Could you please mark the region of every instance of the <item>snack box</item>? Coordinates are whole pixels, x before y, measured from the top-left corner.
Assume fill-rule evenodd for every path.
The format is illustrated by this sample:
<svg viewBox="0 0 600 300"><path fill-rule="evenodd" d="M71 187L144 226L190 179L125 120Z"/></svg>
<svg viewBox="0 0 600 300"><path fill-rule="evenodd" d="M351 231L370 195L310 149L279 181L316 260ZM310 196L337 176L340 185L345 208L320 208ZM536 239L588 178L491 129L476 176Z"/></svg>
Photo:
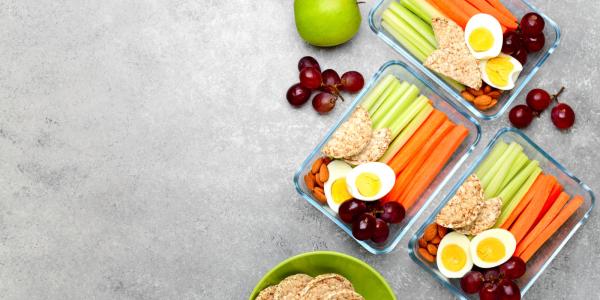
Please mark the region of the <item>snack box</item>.
<svg viewBox="0 0 600 300"><path fill-rule="evenodd" d="M559 183L563 185L564 191L571 195L577 194L583 196L584 202L578 209L536 253L527 264L527 269L525 274L514 282L520 287L522 297L527 292L578 229L586 222L595 203L595 196L589 187L543 150L521 131L513 128L505 128L498 131L482 154L453 187L450 192L416 232L409 242L408 247L410 258L429 273L455 296L460 299L479 299L477 294L470 295L461 290L460 279L448 279L441 274L435 263L429 263L421 258L417 252L418 248L418 240L422 236L427 225L433 223L436 216L452 197L467 178L473 173L499 141L516 142L523 147L523 152L531 159L538 160L543 171L556 177Z"/></svg>
<svg viewBox="0 0 600 300"><path fill-rule="evenodd" d="M529 12L533 12L537 13L543 17L545 22L544 32L545 38L545 45L541 50L535 53L530 53L521 73L512 90L504 92L499 100L497 105L490 109L485 111L481 111L461 96L460 92L452 87L438 75L425 66L382 27L382 15L391 2L396 2L399 0L380 0L371 10L369 16L369 24L371 28L379 37L430 78L446 92L450 94L453 99L463 105L472 113L477 117L484 120L494 120L503 114L510 106L524 88L559 45L561 34L558 25L551 19L540 11L526 0L502 0L502 4L518 18Z"/></svg>
<svg viewBox="0 0 600 300"><path fill-rule="evenodd" d="M347 120L357 106L375 85L388 74L392 74L399 79L415 85L420 89L421 93L429 98L435 108L445 113L455 124L465 126L469 132L465 139L429 187L407 211L402 223L390 225L390 232L387 241L383 243L375 243L371 241L364 241L356 240L360 245L373 254L383 254L391 252L421 213L437 195L441 188L473 151L480 139L481 129L478 121L453 102L442 96L431 83L401 61L389 61L381 67L358 95L335 125L331 127L322 140L314 149L300 166L296 172L293 179L297 192L307 201L337 225L353 239L351 225L342 221L334 211L329 208L326 204L322 204L314 198L308 189L303 179L304 174L309 172L314 161L322 156L321 150L338 127Z"/></svg>

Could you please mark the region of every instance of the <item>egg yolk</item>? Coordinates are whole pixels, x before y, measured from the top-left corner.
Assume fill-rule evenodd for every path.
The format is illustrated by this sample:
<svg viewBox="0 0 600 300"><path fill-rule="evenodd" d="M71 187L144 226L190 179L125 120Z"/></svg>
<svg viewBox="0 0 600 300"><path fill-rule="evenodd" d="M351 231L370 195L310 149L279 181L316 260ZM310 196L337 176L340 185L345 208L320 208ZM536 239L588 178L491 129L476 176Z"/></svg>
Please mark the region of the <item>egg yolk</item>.
<svg viewBox="0 0 600 300"><path fill-rule="evenodd" d="M459 271L465 266L467 259L466 253L463 248L455 244L449 244L443 248L441 255L441 261L444 267L450 271L455 272Z"/></svg>
<svg viewBox="0 0 600 300"><path fill-rule="evenodd" d="M514 68L514 66L511 61L509 57L496 57L488 60L486 64L485 71L489 79L494 85L499 86L505 86L508 84L510 75Z"/></svg>
<svg viewBox="0 0 600 300"><path fill-rule="evenodd" d="M359 193L366 197L372 197L378 194L381 188L381 182L379 178L376 174L366 172L358 175L355 183Z"/></svg>
<svg viewBox="0 0 600 300"><path fill-rule="evenodd" d="M490 30L485 28L481 27L472 31L469 37L469 43L473 50L477 52L481 52L486 51L492 48L494 41L493 35Z"/></svg>
<svg viewBox="0 0 600 300"><path fill-rule="evenodd" d="M495 262L500 260L505 257L506 251L504 244L498 239L493 237L482 239L477 246L477 253L478 257L485 262Z"/></svg>
<svg viewBox="0 0 600 300"><path fill-rule="evenodd" d="M352 199L352 195L348 191L345 178L339 178L332 183L331 190L332 199L334 203L339 204L340 204L348 200Z"/></svg>

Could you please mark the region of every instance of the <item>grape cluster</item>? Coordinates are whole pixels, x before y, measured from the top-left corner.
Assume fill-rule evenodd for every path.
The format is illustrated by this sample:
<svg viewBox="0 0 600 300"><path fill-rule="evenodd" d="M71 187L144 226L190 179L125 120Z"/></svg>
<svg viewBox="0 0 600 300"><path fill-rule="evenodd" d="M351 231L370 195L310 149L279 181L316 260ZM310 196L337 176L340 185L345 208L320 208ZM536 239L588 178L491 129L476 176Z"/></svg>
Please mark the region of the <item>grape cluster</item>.
<svg viewBox="0 0 600 300"><path fill-rule="evenodd" d="M567 129L573 126L575 119L575 114L572 108L567 104L558 102L558 98L566 88L562 87L558 93L552 96L545 90L537 88L532 90L527 94L526 99L527 105L521 104L512 108L509 114L509 119L513 126L519 128L524 128L530 125L534 116L539 116L542 112L548 108L554 100L558 103L551 109L551 120L556 127L560 129Z"/></svg>
<svg viewBox="0 0 600 300"><path fill-rule="evenodd" d="M521 295L519 287L513 281L524 275L526 271L526 265L523 260L516 256L511 258L497 268L487 269L479 271L475 270L469 272L461 278L460 285L464 292L470 294L479 293L480 299L489 300L516 300L521 299Z"/></svg>
<svg viewBox="0 0 600 300"><path fill-rule="evenodd" d="M312 100L312 105L315 110L320 113L327 113L333 109L338 99L343 99L339 92L346 91L350 93L355 93L361 90L364 85L364 78L359 72L353 71L346 72L340 77L336 71L332 69L328 69L321 72L320 66L316 59L310 56L305 56L298 61L299 78L300 82L293 85L288 89L286 96L289 103L294 106L300 106L308 101L313 91L320 91Z"/></svg>
<svg viewBox="0 0 600 300"><path fill-rule="evenodd" d="M502 52L512 56L516 59L523 65L526 63L528 53L532 53L540 51L545 46L545 37L543 31L545 25L545 21L538 13L531 12L524 15L521 20L519 27L516 31L507 31L504 35L503 39Z"/></svg>
<svg viewBox="0 0 600 300"><path fill-rule="evenodd" d="M371 240L376 243L383 243L388 239L389 233L389 228L388 224L395 224L399 223L404 219L405 213L404 207L400 204L396 202L388 202L382 205L379 201L371 202L366 202L354 199L343 202L339 209L339 216L345 222L352 224L352 233L355 238L359 240Z"/></svg>

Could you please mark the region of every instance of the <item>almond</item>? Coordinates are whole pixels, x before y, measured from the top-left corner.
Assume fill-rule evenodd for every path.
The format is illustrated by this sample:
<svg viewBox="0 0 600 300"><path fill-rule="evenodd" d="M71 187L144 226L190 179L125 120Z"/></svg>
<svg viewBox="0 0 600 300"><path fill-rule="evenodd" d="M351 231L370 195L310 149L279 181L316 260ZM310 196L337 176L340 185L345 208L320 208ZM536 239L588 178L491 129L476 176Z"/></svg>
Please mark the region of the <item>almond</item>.
<svg viewBox="0 0 600 300"><path fill-rule="evenodd" d="M487 95L494 99L496 99L500 98L501 94L502 94L501 92L496 90L497 91L493 91L489 93L487 93Z"/></svg>
<svg viewBox="0 0 600 300"><path fill-rule="evenodd" d="M318 158L320 159L316 159L311 168L311 172L314 174L316 174L320 171L320 167L321 167L323 161L322 158Z"/></svg>
<svg viewBox="0 0 600 300"><path fill-rule="evenodd" d="M467 88L467 91L474 96L476 96L474 97L480 96L484 94L483 91L479 90L476 90L472 88Z"/></svg>
<svg viewBox="0 0 600 300"><path fill-rule="evenodd" d="M437 224L433 223L429 225L428 225L425 230L423 235L423 239L426 241L430 241L437 236Z"/></svg>
<svg viewBox="0 0 600 300"><path fill-rule="evenodd" d="M442 238L447 234L447 228L442 226L438 225L438 235L441 239Z"/></svg>
<svg viewBox="0 0 600 300"><path fill-rule="evenodd" d="M431 244L438 245L440 243L441 239L439 236L435 236L430 242Z"/></svg>
<svg viewBox="0 0 600 300"><path fill-rule="evenodd" d="M324 183L325 182L329 179L329 174L327 166L324 162L322 165L321 163L320 169L318 174L320 181Z"/></svg>
<svg viewBox="0 0 600 300"><path fill-rule="evenodd" d="M312 190L315 198L320 202L324 204L325 203L327 203L327 200L324 194L324 192L322 188L320 187L316 187Z"/></svg>
<svg viewBox="0 0 600 300"><path fill-rule="evenodd" d="M323 188L324 186L324 184L321 180L320 182L320 178L319 174L314 175L315 177L315 181L317 185L317 186Z"/></svg>
<svg viewBox="0 0 600 300"><path fill-rule="evenodd" d="M418 252L422 258L430 263L433 263L435 260L434 256L433 256L429 253L427 249L423 248L419 248L418 251Z"/></svg>
<svg viewBox="0 0 600 300"><path fill-rule="evenodd" d="M478 109L483 110L487 110L493 107L497 104L497 100L493 99L488 105L480 107L478 107Z"/></svg>
<svg viewBox="0 0 600 300"><path fill-rule="evenodd" d="M485 88L483 90L484 94L489 94L492 90L493 89L489 86L485 86Z"/></svg>
<svg viewBox="0 0 600 300"><path fill-rule="evenodd" d="M321 160L322 158L322 163L326 165L328 165L332 160L331 158L327 157L322 157Z"/></svg>
<svg viewBox="0 0 600 300"><path fill-rule="evenodd" d="M419 247L425 248L426 246L427 248L427 241L426 241L422 238L421 237L418 241Z"/></svg>
<svg viewBox="0 0 600 300"><path fill-rule="evenodd" d="M305 175L304 178L307 188L312 191L315 186L316 182L315 181L315 176L311 173L309 173Z"/></svg>
<svg viewBox="0 0 600 300"><path fill-rule="evenodd" d="M486 95L480 95L475 98L474 103L478 108L487 106L492 102L492 98L490 96Z"/></svg>
<svg viewBox="0 0 600 300"><path fill-rule="evenodd" d="M475 98L472 94L465 90L466 91L462 91L461 94L467 101L472 102L476 99Z"/></svg>
<svg viewBox="0 0 600 300"><path fill-rule="evenodd" d="M437 253L437 246L433 244L428 244L427 247L428 252L432 255L435 256Z"/></svg>

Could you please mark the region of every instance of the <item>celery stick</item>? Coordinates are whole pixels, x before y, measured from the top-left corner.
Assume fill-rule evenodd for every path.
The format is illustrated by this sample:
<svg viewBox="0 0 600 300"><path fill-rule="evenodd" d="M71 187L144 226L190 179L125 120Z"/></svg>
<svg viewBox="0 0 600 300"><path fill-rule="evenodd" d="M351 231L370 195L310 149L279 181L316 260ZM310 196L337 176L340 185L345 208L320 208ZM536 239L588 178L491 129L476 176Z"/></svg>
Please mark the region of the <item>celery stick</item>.
<svg viewBox="0 0 600 300"><path fill-rule="evenodd" d="M506 150L509 146L503 141L499 141L493 148L490 153L487 157L480 165L475 172L478 178L482 179L493 166L500 157Z"/></svg>
<svg viewBox="0 0 600 300"><path fill-rule="evenodd" d="M498 172L494 176L487 186L485 186L484 191L485 196L488 198L496 197L501 190L501 185L508 173L511 167L518 156L521 153L522 149L520 146L516 150L512 151L509 156L507 156L498 169Z"/></svg>
<svg viewBox="0 0 600 300"><path fill-rule="evenodd" d="M531 187L537 178L542 172L541 168L537 167L532 173L524 184L520 188L516 195L513 198L506 202L503 201L504 205L501 213L494 227L498 227L504 223L509 217L512 212L516 207Z"/></svg>
<svg viewBox="0 0 600 300"><path fill-rule="evenodd" d="M506 203L508 199L512 199L520 188L526 181L530 176L538 167L539 163L535 160L528 163L510 182L498 195L502 199L503 203L503 208Z"/></svg>
<svg viewBox="0 0 600 300"><path fill-rule="evenodd" d="M372 116L376 111L379 107L396 88L401 85L400 81L395 78L394 79L388 86L385 90L380 97L378 97L376 101L368 110L370 116Z"/></svg>
<svg viewBox="0 0 600 300"><path fill-rule="evenodd" d="M417 32L424 38L427 40L432 47L437 48L437 42L432 28L430 24L426 23L421 19L409 10L403 6L396 2L392 2L388 9L397 15L413 28Z"/></svg>
<svg viewBox="0 0 600 300"><path fill-rule="evenodd" d="M432 6L425 0L402 0L401 4L408 8L422 19L431 25L432 18L437 17L444 17L445 15L438 10Z"/></svg>
<svg viewBox="0 0 600 300"><path fill-rule="evenodd" d="M418 88L414 85L410 85L410 86L402 96L395 103L382 117L377 124L373 124L375 129L384 128L389 128L394 121L398 119L401 115L414 100L418 97L420 92ZM406 123L408 123L409 119Z"/></svg>
<svg viewBox="0 0 600 300"><path fill-rule="evenodd" d="M389 111L403 96L406 93L410 86L409 82L402 82L399 87L395 88L395 89L385 100L371 117L372 122L374 129L378 129L383 127L377 127L377 124L381 124L382 119L387 115Z"/></svg>
<svg viewBox="0 0 600 300"><path fill-rule="evenodd" d="M382 27L388 31L402 46L418 60L424 63L429 54L424 53L415 45L408 39L404 37L401 33L386 21L384 19L382 22Z"/></svg>
<svg viewBox="0 0 600 300"><path fill-rule="evenodd" d="M408 23L400 17L392 12L390 9L386 9L382 15L382 19L386 21L391 25L399 32L409 40L423 52L427 56L431 54L435 49L431 44Z"/></svg>
<svg viewBox="0 0 600 300"><path fill-rule="evenodd" d="M425 121L433 111L434 109L432 105L428 104L418 113L402 131L393 141L389 146L387 150L384 154L379 160L380 162L387 163L392 159L395 155L406 143L412 136L416 131Z"/></svg>
<svg viewBox="0 0 600 300"><path fill-rule="evenodd" d="M528 157L522 152L520 152L512 164L506 176L502 182L500 186L500 190L504 189L504 188L519 172L529 161Z"/></svg>
<svg viewBox="0 0 600 300"><path fill-rule="evenodd" d="M369 93L365 96L360 105L367 111L374 105L377 100L383 93L390 84L395 80L397 81L396 77L391 74L388 74L375 85Z"/></svg>
<svg viewBox="0 0 600 300"><path fill-rule="evenodd" d="M510 156L517 148L517 144L513 142L514 143L511 143L507 149L494 164L493 166L487 173L484 177L480 178L483 187L486 188L495 176L502 165L506 160L506 158Z"/></svg>
<svg viewBox="0 0 600 300"><path fill-rule="evenodd" d="M412 102L408 108L402 112L402 114L395 119L389 128L392 133L392 139L395 139L406 125L410 122L410 120L416 116L420 110L422 110L426 105L430 103L429 99L421 95L416 100Z"/></svg>

